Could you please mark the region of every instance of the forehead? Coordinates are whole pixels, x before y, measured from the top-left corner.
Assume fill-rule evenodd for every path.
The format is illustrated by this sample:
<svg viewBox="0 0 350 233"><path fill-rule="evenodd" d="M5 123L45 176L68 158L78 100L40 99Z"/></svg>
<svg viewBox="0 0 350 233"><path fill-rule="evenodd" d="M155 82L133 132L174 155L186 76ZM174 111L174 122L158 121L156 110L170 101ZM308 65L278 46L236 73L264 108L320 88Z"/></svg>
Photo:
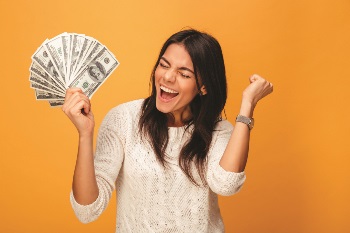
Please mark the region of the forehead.
<svg viewBox="0 0 350 233"><path fill-rule="evenodd" d="M193 64L190 56L184 46L185 45L179 44L174 44L176 43L169 45L164 54L163 55L163 56L166 60L170 62L171 65L179 67L186 67L192 69L193 69Z"/></svg>

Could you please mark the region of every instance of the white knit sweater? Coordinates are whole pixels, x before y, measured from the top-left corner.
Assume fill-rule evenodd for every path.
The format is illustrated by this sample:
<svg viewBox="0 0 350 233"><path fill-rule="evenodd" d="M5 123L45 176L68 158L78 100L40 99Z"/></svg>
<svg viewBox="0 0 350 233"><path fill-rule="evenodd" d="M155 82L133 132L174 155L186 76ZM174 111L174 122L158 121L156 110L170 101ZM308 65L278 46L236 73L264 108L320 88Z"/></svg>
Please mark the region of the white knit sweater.
<svg viewBox="0 0 350 233"><path fill-rule="evenodd" d="M70 197L71 203L76 215L81 222L87 223L96 220L107 206L113 190L117 188L117 221L116 232L121 233L158 232L166 233L177 232L185 233L206 232L210 233L225 232L218 204L217 194L224 195L231 195L239 191L245 180L245 172L237 173L225 171L219 164L233 129L233 126L228 121L224 120L218 123L214 132L212 141L208 155L207 186L197 187L189 180L179 167L178 158L180 150L184 144L190 137L191 126L185 132L185 127L168 127L169 143L166 151L170 167L166 169L159 163L149 143L142 141L138 132L138 121L143 100L136 100L115 107L107 114L100 127L97 139L95 158L95 169L97 182L99 189L99 197L90 205L80 205L74 198L72 191ZM199 176L196 172L195 180L200 181Z"/></svg>

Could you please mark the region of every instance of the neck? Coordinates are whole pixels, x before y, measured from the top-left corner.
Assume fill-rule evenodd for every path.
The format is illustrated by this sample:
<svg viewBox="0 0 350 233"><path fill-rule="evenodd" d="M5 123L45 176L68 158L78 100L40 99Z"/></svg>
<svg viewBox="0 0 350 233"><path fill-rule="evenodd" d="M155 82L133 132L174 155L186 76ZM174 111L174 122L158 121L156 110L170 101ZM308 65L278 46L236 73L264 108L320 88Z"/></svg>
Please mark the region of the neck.
<svg viewBox="0 0 350 233"><path fill-rule="evenodd" d="M190 110L189 106L180 113L179 112L175 112L169 113L167 114L168 122L168 127L179 127L183 126L189 122L192 118L192 114Z"/></svg>

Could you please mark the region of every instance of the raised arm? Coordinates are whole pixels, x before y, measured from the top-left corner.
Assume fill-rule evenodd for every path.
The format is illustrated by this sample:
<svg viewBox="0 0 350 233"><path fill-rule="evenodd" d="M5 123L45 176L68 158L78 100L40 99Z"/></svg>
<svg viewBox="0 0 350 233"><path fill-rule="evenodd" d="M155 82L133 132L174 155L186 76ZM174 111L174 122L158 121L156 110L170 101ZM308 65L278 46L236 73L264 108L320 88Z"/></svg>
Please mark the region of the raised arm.
<svg viewBox="0 0 350 233"><path fill-rule="evenodd" d="M224 170L232 172L240 172L244 171L246 165L248 154L249 149L250 131L247 125L240 122L236 122L234 129L225 151L220 161L220 165ZM245 89L243 93L241 106L239 115L245 116L251 118L253 117L253 113L258 101L265 97L273 91L273 85L258 75L255 74L250 77L250 85Z"/></svg>
<svg viewBox="0 0 350 233"><path fill-rule="evenodd" d="M79 134L79 141L77 159L73 179L72 189L75 199L79 204L84 205L90 204L97 199L99 192L96 180L94 167L93 146L93 136L95 122L91 108L90 100L88 98L79 88L69 88L66 93L65 102L62 109L73 123L77 129Z"/></svg>

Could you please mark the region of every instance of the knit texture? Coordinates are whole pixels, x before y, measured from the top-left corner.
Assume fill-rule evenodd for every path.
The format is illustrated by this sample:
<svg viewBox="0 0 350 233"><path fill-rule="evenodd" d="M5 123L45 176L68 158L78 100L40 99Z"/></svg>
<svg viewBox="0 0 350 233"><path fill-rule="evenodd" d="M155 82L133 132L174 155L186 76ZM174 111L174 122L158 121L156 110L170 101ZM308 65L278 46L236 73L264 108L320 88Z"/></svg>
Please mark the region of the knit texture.
<svg viewBox="0 0 350 233"><path fill-rule="evenodd" d="M224 120L219 122L216 127L208 155L208 165L206 177L208 185L195 186L187 177L180 168L178 160L180 150L190 137L192 126L187 129L183 127L168 127L169 141L166 151L169 166L165 168L159 163L153 150L148 142L140 138L138 123L143 100L136 100L116 106L106 115L99 129L94 160L96 177L99 190L98 198L92 203L88 205L81 205L77 203L71 191L70 198L73 209L79 220L84 223L88 223L97 219L107 206L114 188L117 192L117 221L116 232L121 233L156 232L168 233L177 232L185 233L224 232L224 227L218 204L217 194L228 196L239 191L245 180L245 173L226 172L219 164L221 158L231 135L233 127L228 121ZM201 184L199 175L194 171L194 178Z"/></svg>

